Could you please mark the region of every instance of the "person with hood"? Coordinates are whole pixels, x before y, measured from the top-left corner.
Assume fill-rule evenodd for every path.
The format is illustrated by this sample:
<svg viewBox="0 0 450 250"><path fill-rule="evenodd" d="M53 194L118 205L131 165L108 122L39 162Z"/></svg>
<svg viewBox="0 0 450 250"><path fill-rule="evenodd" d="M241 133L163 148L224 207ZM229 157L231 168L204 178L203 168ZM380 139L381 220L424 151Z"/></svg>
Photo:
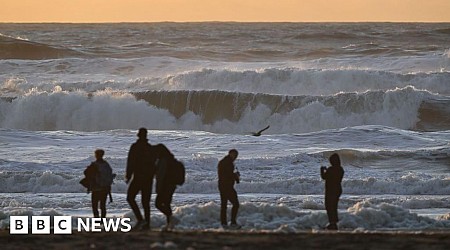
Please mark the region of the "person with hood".
<svg viewBox="0 0 450 250"><path fill-rule="evenodd" d="M105 152L101 149L98 149L94 152L96 160L90 164L84 172L84 173L89 183L88 193L90 191L92 192L91 199L91 203L94 217L106 218L106 202L108 194L110 194L111 190L111 186L113 182L114 176L112 169L107 161L106 162L103 158ZM100 203L100 208L101 212L100 216L98 209Z"/></svg>
<svg viewBox="0 0 450 250"><path fill-rule="evenodd" d="M338 214L338 205L339 199L342 193L342 188L341 183L344 175L344 171L341 165L340 158L338 154L334 153L329 157L329 161L331 166L327 168L322 166L320 170L322 180L325 180L325 207L328 215L329 223L326 228L329 230L337 230Z"/></svg>

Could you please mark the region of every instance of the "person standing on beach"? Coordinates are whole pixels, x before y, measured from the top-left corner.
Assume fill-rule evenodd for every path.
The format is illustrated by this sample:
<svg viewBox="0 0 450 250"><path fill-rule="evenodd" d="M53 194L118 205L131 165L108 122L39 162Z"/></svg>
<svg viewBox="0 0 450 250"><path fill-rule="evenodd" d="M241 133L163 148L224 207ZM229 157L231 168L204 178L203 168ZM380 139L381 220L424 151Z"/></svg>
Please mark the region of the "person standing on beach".
<svg viewBox="0 0 450 250"><path fill-rule="evenodd" d="M341 183L344 175L344 171L341 165L340 159L338 154L335 153L330 156L329 161L331 166L327 168L325 167L321 167L321 178L325 180L325 207L328 215L329 223L326 228L330 230L337 230L338 214L338 203L340 196L342 193L342 188Z"/></svg>
<svg viewBox="0 0 450 250"><path fill-rule="evenodd" d="M103 158L105 152L101 148L94 151L96 161L92 162L87 168L84 173L88 179L90 185L89 190L92 191L91 199L91 203L94 217L99 218L98 206L100 202L101 217L106 219L106 203L107 197L111 190L111 186L113 182L114 174L112 173L112 169L107 161L106 162Z"/></svg>
<svg viewBox="0 0 450 250"><path fill-rule="evenodd" d="M231 149L228 154L219 162L218 167L218 186L220 193L221 204L220 217L222 227L225 228L239 229L241 226L237 224L236 219L239 207L239 203L236 190L234 188L234 182L239 183L240 175L238 171L234 172L235 169L234 162L238 156L238 151L235 149ZM227 204L229 200L232 204L231 219L231 223L229 227L227 221Z"/></svg>
<svg viewBox="0 0 450 250"><path fill-rule="evenodd" d="M182 165L182 173L180 173L179 167L180 162L175 159L174 156L165 145L161 144L156 145L156 150L158 153L157 169L156 178L156 190L157 196L155 202L156 208L160 210L166 217L167 224L165 230L171 229L180 221L176 218L172 214L171 204L173 195L176 189L176 186L184 183L184 166ZM181 182L179 175L183 175Z"/></svg>
<svg viewBox="0 0 450 250"><path fill-rule="evenodd" d="M126 171L126 177L125 182L129 184L127 194L127 200L131 207L138 222L135 226L135 229L150 229L150 203L152 190L153 180L156 169L155 165L156 155L152 146L148 143L147 134L147 128L140 128L138 134L138 140L131 145L128 155ZM144 221L139 208L135 200L136 197L139 192L141 192L142 205L144 210Z"/></svg>

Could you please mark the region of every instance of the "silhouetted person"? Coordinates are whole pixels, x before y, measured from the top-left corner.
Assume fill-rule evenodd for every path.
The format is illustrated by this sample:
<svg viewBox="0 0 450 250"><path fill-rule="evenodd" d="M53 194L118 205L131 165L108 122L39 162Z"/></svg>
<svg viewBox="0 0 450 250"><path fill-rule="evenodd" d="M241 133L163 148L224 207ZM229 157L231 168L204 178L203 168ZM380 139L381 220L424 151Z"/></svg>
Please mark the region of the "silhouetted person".
<svg viewBox="0 0 450 250"><path fill-rule="evenodd" d="M90 164L84 172L85 176L88 178L90 186L88 190L92 191L91 200L92 208L94 217L99 217L98 206L100 202L101 217L104 218L106 217L106 203L107 197L110 192L114 176L112 172L112 169L108 163L103 158L104 154L104 150L98 149L94 152L96 160Z"/></svg>
<svg viewBox="0 0 450 250"><path fill-rule="evenodd" d="M165 228L167 230L173 228L176 223L178 223L178 218L173 217L172 213L171 204L173 195L175 191L177 185L174 174L174 165L175 161L174 155L170 152L166 146L162 144L158 144L156 147L158 154L156 181L156 190L157 196L155 202L156 208L160 210L166 217L167 224Z"/></svg>
<svg viewBox="0 0 450 250"><path fill-rule="evenodd" d="M257 132L253 132L252 135L255 136L260 136L262 132L270 128L270 125L268 125L268 126L261 130Z"/></svg>
<svg viewBox="0 0 450 250"><path fill-rule="evenodd" d="M141 127L137 135L138 139L130 148L127 161L126 174L126 183L129 183L127 195L127 200L131 207L138 222L135 226L136 229L150 229L150 203L152 190L153 180L156 169L155 165L156 155L152 146L148 143L147 136L147 129ZM141 191L141 199L144 212L144 219L142 216L139 208L135 200L136 196Z"/></svg>
<svg viewBox="0 0 450 250"><path fill-rule="evenodd" d="M327 225L327 229L332 230L337 230L338 214L338 204L339 198L342 192L341 182L344 174L344 170L341 166L339 155L335 153L331 155L329 159L331 166L327 168L325 167L321 167L321 178L325 180L325 206L329 220L329 224Z"/></svg>
<svg viewBox="0 0 450 250"><path fill-rule="evenodd" d="M238 155L238 151L235 149L231 149L228 154L218 164L218 186L220 193L221 204L220 217L222 227L226 228L228 227L227 218L227 204L229 200L232 205L231 217L231 221L230 228L240 228L236 221L236 219L239 207L239 203L236 190L234 188L234 182L239 183L240 176L239 172L234 172L235 168L234 163Z"/></svg>

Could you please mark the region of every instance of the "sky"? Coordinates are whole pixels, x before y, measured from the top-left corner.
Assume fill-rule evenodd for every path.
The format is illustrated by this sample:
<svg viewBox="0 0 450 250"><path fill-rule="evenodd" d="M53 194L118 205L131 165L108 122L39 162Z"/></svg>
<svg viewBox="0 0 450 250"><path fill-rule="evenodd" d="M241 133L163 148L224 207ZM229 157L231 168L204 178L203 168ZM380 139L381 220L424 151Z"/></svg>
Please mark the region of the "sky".
<svg viewBox="0 0 450 250"><path fill-rule="evenodd" d="M160 22L164 21L183 22L222 21L257 22L377 22L381 21L396 22L450 22L450 0L0 0L0 22L56 22L85 23L108 22Z"/></svg>

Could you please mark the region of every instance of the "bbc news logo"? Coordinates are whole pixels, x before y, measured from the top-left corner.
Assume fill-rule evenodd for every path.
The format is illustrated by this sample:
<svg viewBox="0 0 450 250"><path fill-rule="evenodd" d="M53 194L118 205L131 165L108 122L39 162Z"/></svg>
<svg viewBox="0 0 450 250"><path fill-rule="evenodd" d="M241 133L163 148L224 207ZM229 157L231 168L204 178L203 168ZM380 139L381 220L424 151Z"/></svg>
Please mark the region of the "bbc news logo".
<svg viewBox="0 0 450 250"><path fill-rule="evenodd" d="M51 216L31 216L31 225L29 225L29 216L10 216L10 234L29 234L29 233L31 227L31 234L51 234L53 228L53 234L71 234L74 229L72 226L73 221L71 216L53 216L53 223L51 223ZM76 231L81 232L129 232L131 229L130 218L77 218L76 222Z"/></svg>

